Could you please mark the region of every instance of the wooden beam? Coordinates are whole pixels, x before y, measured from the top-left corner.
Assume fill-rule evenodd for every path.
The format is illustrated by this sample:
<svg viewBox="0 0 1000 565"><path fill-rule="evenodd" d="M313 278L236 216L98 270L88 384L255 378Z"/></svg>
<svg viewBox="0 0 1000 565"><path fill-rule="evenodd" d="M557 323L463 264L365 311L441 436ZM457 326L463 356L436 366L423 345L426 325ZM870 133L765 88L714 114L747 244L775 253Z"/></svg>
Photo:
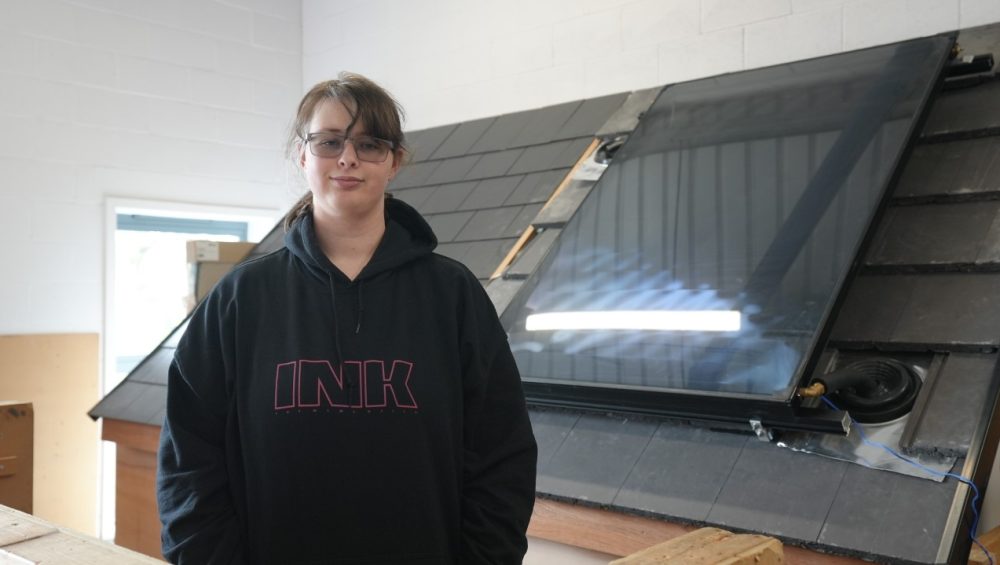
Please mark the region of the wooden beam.
<svg viewBox="0 0 1000 565"><path fill-rule="evenodd" d="M534 236L537 230L530 224L522 233L518 240L488 279L493 280L501 276L514 260L518 254ZM594 138L578 160L556 188L543 206L543 210L566 188L573 178L578 170L596 150L600 144L600 139Z"/></svg>
<svg viewBox="0 0 1000 565"><path fill-rule="evenodd" d="M160 427L146 424L141 424L120 420L103 418L102 435L103 440L110 441L139 450L155 453L158 451Z"/></svg>
<svg viewBox="0 0 1000 565"><path fill-rule="evenodd" d="M534 537L622 557L630 555L662 542L676 538L696 529L696 527L618 512L587 507L540 498L536 498L535 507L528 530L528 535ZM867 562L851 558L823 554L797 547L785 545L785 562L789 565L863 565Z"/></svg>

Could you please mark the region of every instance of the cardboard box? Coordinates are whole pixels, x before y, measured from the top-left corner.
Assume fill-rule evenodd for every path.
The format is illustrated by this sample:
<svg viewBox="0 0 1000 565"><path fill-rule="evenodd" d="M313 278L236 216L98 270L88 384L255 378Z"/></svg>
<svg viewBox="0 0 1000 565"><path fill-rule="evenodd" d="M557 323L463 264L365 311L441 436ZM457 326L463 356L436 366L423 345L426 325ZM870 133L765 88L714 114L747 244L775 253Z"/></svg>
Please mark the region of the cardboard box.
<svg viewBox="0 0 1000 565"><path fill-rule="evenodd" d="M33 439L34 429L33 406L30 402L12 401L0 401L0 504L29 513L33 512Z"/></svg>
<svg viewBox="0 0 1000 565"><path fill-rule="evenodd" d="M234 264L239 262L252 250L256 243L250 242L220 242L199 240L187 241L187 263L208 262L216 262Z"/></svg>
<svg viewBox="0 0 1000 565"><path fill-rule="evenodd" d="M252 250L256 243L250 242L220 242L196 240L187 242L187 258L189 269L189 285L188 310L192 309L215 285L229 270L237 264Z"/></svg>

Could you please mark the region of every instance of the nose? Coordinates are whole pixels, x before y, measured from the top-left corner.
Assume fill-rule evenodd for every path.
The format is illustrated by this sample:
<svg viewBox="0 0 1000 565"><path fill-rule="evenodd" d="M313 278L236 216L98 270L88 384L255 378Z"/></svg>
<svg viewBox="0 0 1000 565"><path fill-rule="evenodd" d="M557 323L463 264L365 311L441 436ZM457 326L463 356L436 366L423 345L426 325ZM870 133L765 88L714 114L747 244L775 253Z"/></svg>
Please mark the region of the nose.
<svg viewBox="0 0 1000 565"><path fill-rule="evenodd" d="M345 168L358 166L358 160L357 154L354 145L353 140L347 139L346 138L343 149L338 159L339 164Z"/></svg>

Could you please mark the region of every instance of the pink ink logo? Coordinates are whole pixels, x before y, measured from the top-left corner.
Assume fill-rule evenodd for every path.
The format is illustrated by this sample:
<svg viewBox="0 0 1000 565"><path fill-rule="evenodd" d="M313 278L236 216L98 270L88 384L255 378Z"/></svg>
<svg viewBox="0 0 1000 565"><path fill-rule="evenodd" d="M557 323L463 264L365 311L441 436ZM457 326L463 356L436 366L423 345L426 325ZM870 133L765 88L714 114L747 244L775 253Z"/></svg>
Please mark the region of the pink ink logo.
<svg viewBox="0 0 1000 565"><path fill-rule="evenodd" d="M340 364L339 373L328 360L298 360L277 364L275 379L274 410L286 410L300 408L395 408L418 409L417 405L409 386L413 363L400 360L393 360L387 375L386 362L381 360L347 361Z"/></svg>

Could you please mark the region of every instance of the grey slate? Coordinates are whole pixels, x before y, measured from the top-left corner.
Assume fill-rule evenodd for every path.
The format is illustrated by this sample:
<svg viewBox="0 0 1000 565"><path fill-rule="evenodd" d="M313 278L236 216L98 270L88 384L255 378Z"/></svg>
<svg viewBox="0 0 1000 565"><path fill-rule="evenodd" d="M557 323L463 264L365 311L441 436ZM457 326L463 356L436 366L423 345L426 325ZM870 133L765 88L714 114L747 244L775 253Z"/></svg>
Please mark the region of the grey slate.
<svg viewBox="0 0 1000 565"><path fill-rule="evenodd" d="M398 198L403 201L412 206L420 212L424 204L436 188L432 186L425 186L415 188L401 189L391 191L394 197Z"/></svg>
<svg viewBox="0 0 1000 565"><path fill-rule="evenodd" d="M836 496L843 476L849 464L839 461L826 460L818 456L799 453L752 439L746 443L707 518L710 523L804 540L815 540L822 530L828 511Z"/></svg>
<svg viewBox="0 0 1000 565"><path fill-rule="evenodd" d="M515 278L524 279L534 272L556 242L561 232L561 229L546 229L529 241L521 251L504 274L504 278Z"/></svg>
<svg viewBox="0 0 1000 565"><path fill-rule="evenodd" d="M913 206L899 206L891 208L881 225L872 249L867 258L868 265L886 266L897 265L917 265L926 266L975 263L987 234L1000 210L1000 201L935 204Z"/></svg>
<svg viewBox="0 0 1000 565"><path fill-rule="evenodd" d="M491 276L516 241L514 238L479 241L466 243L467 250L463 255L462 262L480 279L486 279Z"/></svg>
<svg viewBox="0 0 1000 565"><path fill-rule="evenodd" d="M909 301L918 280L912 276L898 275L894 276L860 276L854 279L847 291L845 302L837 314L831 334L831 341L865 342L882 343L890 342L902 313Z"/></svg>
<svg viewBox="0 0 1000 565"><path fill-rule="evenodd" d="M394 179L390 183L389 189L394 190L425 185L430 177L441 162L439 161L431 161L427 162L415 162L400 168L398 173Z"/></svg>
<svg viewBox="0 0 1000 565"><path fill-rule="evenodd" d="M1000 263L1000 213L994 219L980 245L976 260L977 265L982 266L993 264Z"/></svg>
<svg viewBox="0 0 1000 565"><path fill-rule="evenodd" d="M553 197L545 208L533 221L533 225L540 227L562 227L570 220L583 201L590 193L596 183L594 181L573 179L569 182L561 192Z"/></svg>
<svg viewBox="0 0 1000 565"><path fill-rule="evenodd" d="M908 423L914 426L913 439L909 449L915 452L932 453L964 457L967 453L980 416L983 412L987 396L985 392L994 378L998 354L972 354L950 353L935 378L925 381L923 393L927 394L927 404L919 411L911 413ZM983 395L974 393L983 390Z"/></svg>
<svg viewBox="0 0 1000 565"><path fill-rule="evenodd" d="M457 238L464 241L487 239L496 239L505 237L509 226L518 215L519 209L510 207L481 210L474 212L462 212L472 215L471 219L467 222Z"/></svg>
<svg viewBox="0 0 1000 565"><path fill-rule="evenodd" d="M503 206L511 193L516 189L522 178L518 176L503 177L483 180L478 183L472 191L470 195L461 205L461 209L474 209L493 208Z"/></svg>
<svg viewBox="0 0 1000 565"><path fill-rule="evenodd" d="M944 195L960 197L992 192L1000 192L1000 147L1000 137L988 137L976 139L917 145L905 166L899 182L894 192L894 197L922 197Z"/></svg>
<svg viewBox="0 0 1000 565"><path fill-rule="evenodd" d="M459 182L461 183L446 184L437 186L418 209L423 214L442 213L455 211L460 209L460 205L472 192L476 185L476 182Z"/></svg>
<svg viewBox="0 0 1000 565"><path fill-rule="evenodd" d="M510 168L517 160L523 151L522 149L513 149L509 150L484 154L474 167L470 170L466 176L467 180L481 179L493 177L499 177L507 173Z"/></svg>
<svg viewBox="0 0 1000 565"><path fill-rule="evenodd" d="M638 124L641 116L648 110L662 90L662 86L648 89L635 91L627 95L626 99L607 119L596 131L596 136L603 137L632 132Z"/></svg>
<svg viewBox="0 0 1000 565"><path fill-rule="evenodd" d="M526 228L531 225L532 221L539 213L543 206L542 204L531 204L519 207L517 215L503 235L507 237L520 237Z"/></svg>
<svg viewBox="0 0 1000 565"><path fill-rule="evenodd" d="M167 347L176 348L182 335L185 332L189 322L189 319L185 319L177 328L171 332L166 340L161 345L161 347Z"/></svg>
<svg viewBox="0 0 1000 565"><path fill-rule="evenodd" d="M421 130L414 132L407 132L406 136L413 162L427 161L431 156L456 128L457 124L450 124L448 125Z"/></svg>
<svg viewBox="0 0 1000 565"><path fill-rule="evenodd" d="M559 410L529 409L529 415L538 448L539 457L537 463L539 471L547 467L552 457L559 449L568 437L570 432L580 418L580 413ZM497 279L493 282L501 281Z"/></svg>
<svg viewBox="0 0 1000 565"><path fill-rule="evenodd" d="M1000 345L1000 333L996 323L1000 316L1000 273L961 273L957 274L936 274L919 277L909 301L899 320L892 337L893 342L948 347L995 347Z"/></svg>
<svg viewBox="0 0 1000 565"><path fill-rule="evenodd" d="M173 359L175 349L171 347L160 347L144 359L130 374L130 381L166 386L167 382L168 369Z"/></svg>
<svg viewBox="0 0 1000 565"><path fill-rule="evenodd" d="M504 204L511 205L545 202L547 201L569 171L569 167L555 170L526 174L517 187Z"/></svg>
<svg viewBox="0 0 1000 565"><path fill-rule="evenodd" d="M476 155L466 156L453 158L437 161L439 164L425 182L428 184L441 184L461 181L466 179L469 172L475 165L482 156Z"/></svg>
<svg viewBox="0 0 1000 565"><path fill-rule="evenodd" d="M937 135L976 131L1000 127L1000 104L996 104L1000 97L1000 81L994 79L988 83L969 88L959 89L944 92L935 100L922 132L923 137Z"/></svg>
<svg viewBox="0 0 1000 565"><path fill-rule="evenodd" d="M435 248L435 252L455 260L461 262L465 254L468 250L468 245L463 243L442 243Z"/></svg>
<svg viewBox="0 0 1000 565"><path fill-rule="evenodd" d="M460 156L468 154L470 150L475 143L492 124L495 119L494 117L485 118L462 123L453 129L450 134L429 158L438 159Z"/></svg>
<svg viewBox="0 0 1000 565"><path fill-rule="evenodd" d="M126 379L110 393L103 398L88 414L93 418L106 417L118 419L124 419L123 416L128 408L142 393L149 386L156 386L142 383L133 383Z"/></svg>
<svg viewBox="0 0 1000 565"><path fill-rule="evenodd" d="M467 224L473 215L473 212L456 212L451 213L428 215L424 217L428 223L440 242L449 242L455 240L458 235Z"/></svg>
<svg viewBox="0 0 1000 565"><path fill-rule="evenodd" d="M524 283L522 280L512 280L499 277L489 282L486 287L486 292L500 317L520 290Z"/></svg>
<svg viewBox="0 0 1000 565"><path fill-rule="evenodd" d="M949 506L954 495L957 482L950 480L942 484L907 476L873 470L857 465L848 465L846 471L837 482L838 492L826 518L826 522L816 541L824 545L856 552L862 547L871 555L878 555L923 562L932 562L943 534ZM831 479L824 475L824 482Z"/></svg>
<svg viewBox="0 0 1000 565"><path fill-rule="evenodd" d="M700 522L707 518L712 506L730 475L747 441L758 441L745 434L725 434L687 425L666 422L660 424L648 445L614 500L614 505Z"/></svg>
<svg viewBox="0 0 1000 565"><path fill-rule="evenodd" d="M572 141L560 141L527 148L510 170L509 174L520 174L553 169L570 167L575 163L576 159L566 162L565 154L571 146Z"/></svg>
<svg viewBox="0 0 1000 565"><path fill-rule="evenodd" d="M655 423L634 420L619 416L602 416L583 414L545 466L540 469L537 480L538 490L551 494L603 504L611 504L635 463L645 449L657 427Z"/></svg>
<svg viewBox="0 0 1000 565"><path fill-rule="evenodd" d="M529 121L529 112L518 112L499 116L468 153L479 153L503 150L513 147L513 141Z"/></svg>
<svg viewBox="0 0 1000 565"><path fill-rule="evenodd" d="M585 100L579 106L576 111L555 135L553 139L561 139L579 137L593 137L623 105L629 97L629 93L619 93Z"/></svg>
<svg viewBox="0 0 1000 565"><path fill-rule="evenodd" d="M574 101L529 111L526 125L511 142L513 147L519 147L546 143L558 138L562 128L578 108L582 105L581 101ZM595 128L584 133L576 135L593 135Z"/></svg>

